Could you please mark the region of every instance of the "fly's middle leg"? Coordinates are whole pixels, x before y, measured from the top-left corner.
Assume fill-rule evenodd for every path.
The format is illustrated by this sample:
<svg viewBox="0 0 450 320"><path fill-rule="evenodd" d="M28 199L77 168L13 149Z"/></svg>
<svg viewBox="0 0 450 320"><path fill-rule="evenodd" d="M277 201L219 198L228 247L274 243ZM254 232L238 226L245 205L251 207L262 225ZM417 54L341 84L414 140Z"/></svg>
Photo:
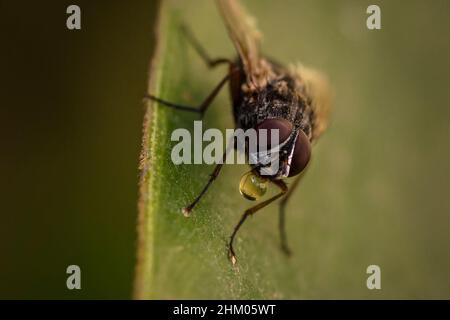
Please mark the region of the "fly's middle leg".
<svg viewBox="0 0 450 320"><path fill-rule="evenodd" d="M180 104L167 101L163 99L157 97L151 94L147 94L143 99L149 99L161 104L167 107L175 109L180 110L198 113L203 116L207 109L211 104L211 103L220 91L222 87L226 84L230 77L230 74L227 74L219 83L200 105L196 107L192 106L188 106Z"/></svg>

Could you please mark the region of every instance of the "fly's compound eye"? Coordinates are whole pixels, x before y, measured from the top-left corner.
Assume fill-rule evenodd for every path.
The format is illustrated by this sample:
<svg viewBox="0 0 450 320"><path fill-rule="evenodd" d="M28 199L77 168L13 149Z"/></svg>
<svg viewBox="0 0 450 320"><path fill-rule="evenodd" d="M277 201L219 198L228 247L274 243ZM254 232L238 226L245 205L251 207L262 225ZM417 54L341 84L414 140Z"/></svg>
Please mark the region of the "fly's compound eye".
<svg viewBox="0 0 450 320"><path fill-rule="evenodd" d="M305 133L300 129L295 145L290 165L289 176L290 177L294 176L302 172L307 165L310 159L311 153L311 145L309 140Z"/></svg>
<svg viewBox="0 0 450 320"><path fill-rule="evenodd" d="M274 147L288 139L290 135L293 128L292 123L287 120L283 119L266 119L256 126L256 129L258 133L258 150L260 151L265 150L263 151L269 150ZM278 129L279 139L278 143L272 143L271 138L271 130ZM263 145L260 140L261 129L266 129L267 137L267 146Z"/></svg>
<svg viewBox="0 0 450 320"><path fill-rule="evenodd" d="M242 176L239 186L239 190L242 195L247 199L252 201L257 200L265 194L267 190L267 179L257 175L250 171Z"/></svg>

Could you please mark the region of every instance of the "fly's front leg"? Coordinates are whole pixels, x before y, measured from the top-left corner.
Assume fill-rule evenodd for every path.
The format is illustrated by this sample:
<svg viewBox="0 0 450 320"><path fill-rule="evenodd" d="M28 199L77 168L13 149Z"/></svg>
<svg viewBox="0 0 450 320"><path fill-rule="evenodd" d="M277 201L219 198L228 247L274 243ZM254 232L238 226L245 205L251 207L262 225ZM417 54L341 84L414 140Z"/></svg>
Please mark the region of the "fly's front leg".
<svg viewBox="0 0 450 320"><path fill-rule="evenodd" d="M233 247L233 243L236 235L240 228L249 216L252 215L258 211L284 195L288 190L287 185L283 181L279 180L270 181L277 186L281 191L277 195L250 208L245 211L237 225L235 227L230 239L228 247L229 248L228 253L229 258L234 266L237 261L235 252Z"/></svg>
<svg viewBox="0 0 450 320"><path fill-rule="evenodd" d="M219 163L221 164L217 164L207 183L199 194L194 200L194 201L187 206L182 209L183 214L185 217L189 217L191 213L192 210L204 195L211 185L214 180L216 179L220 172L223 165L223 163Z"/></svg>
<svg viewBox="0 0 450 320"><path fill-rule="evenodd" d="M193 209L205 194L213 182L218 176L221 170L223 165L226 161L226 158L229 152L233 147L233 144L230 142L227 146L226 150L223 155L222 159L222 163L217 164L207 183L197 197L187 206L182 209L182 211L185 217L189 217Z"/></svg>

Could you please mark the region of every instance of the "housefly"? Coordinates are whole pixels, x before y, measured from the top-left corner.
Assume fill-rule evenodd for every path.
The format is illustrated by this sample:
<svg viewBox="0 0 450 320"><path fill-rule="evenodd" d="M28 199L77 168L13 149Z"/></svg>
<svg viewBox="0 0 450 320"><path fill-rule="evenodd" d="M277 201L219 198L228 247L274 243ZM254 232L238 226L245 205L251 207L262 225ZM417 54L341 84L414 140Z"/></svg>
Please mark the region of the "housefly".
<svg viewBox="0 0 450 320"><path fill-rule="evenodd" d="M279 166L277 171L269 175L261 173L264 167L261 163L251 164L251 171L244 174L240 181L239 190L244 197L251 200L258 200L266 191L268 184L276 186L279 190L278 194L246 210L234 228L228 243L228 255L234 266L237 260L233 244L236 234L248 217L278 199L283 198L279 203L279 225L281 248L286 254L290 255L285 232L285 206L302 177L311 157L311 146L326 129L331 102L331 90L325 77L315 70L299 65L284 66L263 56L260 51L260 34L254 24L253 18L248 15L237 0L216 0L228 32L237 52L237 58L233 60L225 58L211 59L204 49L186 28L182 28L186 36L198 53L210 68L225 64L229 66L227 74L198 107L186 106L163 100L152 95L146 97L170 108L203 114L225 84L229 83L235 123L236 128L262 130L278 130L279 139L282 143L278 153ZM223 163L218 163L206 184L193 201L183 209L183 213L188 216L220 173ZM297 177L289 189L284 178Z"/></svg>

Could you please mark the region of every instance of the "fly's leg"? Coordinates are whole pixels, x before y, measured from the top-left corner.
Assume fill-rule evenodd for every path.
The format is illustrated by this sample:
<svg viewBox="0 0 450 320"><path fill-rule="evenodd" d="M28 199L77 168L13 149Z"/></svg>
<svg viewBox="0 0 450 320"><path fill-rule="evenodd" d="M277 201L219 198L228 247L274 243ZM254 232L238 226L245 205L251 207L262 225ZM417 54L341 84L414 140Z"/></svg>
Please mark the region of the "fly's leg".
<svg viewBox="0 0 450 320"><path fill-rule="evenodd" d="M213 68L220 65L225 64L233 65L232 61L226 58L220 58L212 59L197 39L194 37L189 28L182 24L181 29L185 36L188 41L192 46L197 53L199 55L209 68Z"/></svg>
<svg viewBox="0 0 450 320"><path fill-rule="evenodd" d="M163 105L174 109L187 111L191 112L195 112L200 114L203 116L205 112L210 105L221 89L230 78L230 74L227 74L213 90L207 97L198 107L188 106L170 102L159 98L153 95L149 94L144 97L144 99L149 99L157 102Z"/></svg>
<svg viewBox="0 0 450 320"><path fill-rule="evenodd" d="M191 213L192 210L204 195L211 185L214 180L216 179L220 172L223 165L223 163L218 163L220 164L217 164L207 183L199 194L194 200L192 203L182 209L182 211L185 217L189 217Z"/></svg>
<svg viewBox="0 0 450 320"><path fill-rule="evenodd" d="M254 206L246 210L238 223L235 227L229 241L228 250L228 256L231 261L234 266L237 261L235 252L233 247L233 243L236 235L240 228L248 217L252 215L261 209L265 207L274 201L281 197L288 192L288 187L283 181L279 180L270 181L277 186L281 191L281 192L269 199L260 203L260 204Z"/></svg>
<svg viewBox="0 0 450 320"><path fill-rule="evenodd" d="M182 211L185 217L189 217L191 212L193 209L201 199L209 188L213 182L218 176L221 170L223 165L226 161L226 158L228 153L234 145L231 143L227 145L227 148L223 155L222 159L222 163L218 163L215 168L208 181L202 190L196 198L187 206L182 209Z"/></svg>
<svg viewBox="0 0 450 320"><path fill-rule="evenodd" d="M289 256L291 255L291 251L287 243L287 238L285 226L285 208L287 203L294 191L297 187L298 186L300 181L303 176L303 172L294 182L284 198L280 201L279 206L279 229L281 245L281 249L285 254Z"/></svg>
<svg viewBox="0 0 450 320"><path fill-rule="evenodd" d="M171 108L186 111L199 113L203 116L205 112L227 81L229 81L232 76L239 71L239 67L232 62L231 60L224 58L211 59L210 57L204 49L188 29L184 26L181 27L182 31L195 50L210 69L223 64L229 64L229 72L198 107L188 106L170 102L156 97L150 94L145 97ZM213 182L218 176L226 159L229 149L228 147L224 154L222 163L217 164L207 183L197 197L187 206L182 209L183 214L188 218L193 209L205 194Z"/></svg>
<svg viewBox="0 0 450 320"><path fill-rule="evenodd" d="M228 64L230 67L230 71L213 90L207 98L197 107L184 105L167 101L159 98L151 94L146 95L143 99L149 99L157 102L163 105L174 109L186 111L199 113L202 117L209 106L233 73L237 71L237 66L230 60L226 58L222 58L212 59L210 57L194 36L192 34L186 26L182 26L181 29L184 34L195 50L209 68L213 68L220 65L224 64Z"/></svg>

